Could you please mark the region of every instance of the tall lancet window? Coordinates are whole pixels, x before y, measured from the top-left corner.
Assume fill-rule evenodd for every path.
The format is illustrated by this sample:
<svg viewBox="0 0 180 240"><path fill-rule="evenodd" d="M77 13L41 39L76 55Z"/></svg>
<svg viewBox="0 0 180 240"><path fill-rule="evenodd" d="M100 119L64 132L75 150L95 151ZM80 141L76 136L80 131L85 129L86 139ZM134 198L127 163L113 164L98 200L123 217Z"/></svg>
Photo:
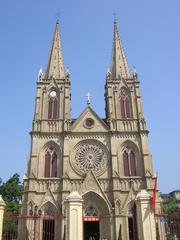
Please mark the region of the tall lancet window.
<svg viewBox="0 0 180 240"><path fill-rule="evenodd" d="M46 151L45 156L45 163L44 167L45 165L44 172L44 177L57 177L57 154L55 150L51 147Z"/></svg>
<svg viewBox="0 0 180 240"><path fill-rule="evenodd" d="M57 119L59 114L58 107L59 109L59 104L56 91L52 90L54 91L51 91L49 95L48 108L48 119Z"/></svg>
<svg viewBox="0 0 180 240"><path fill-rule="evenodd" d="M136 164L135 153L128 147L126 147L123 153L123 157L124 171L124 175L127 176L136 176Z"/></svg>
<svg viewBox="0 0 180 240"><path fill-rule="evenodd" d="M132 110L130 97L127 90L124 88L123 87L120 91L120 100L121 116L123 118L132 118Z"/></svg>

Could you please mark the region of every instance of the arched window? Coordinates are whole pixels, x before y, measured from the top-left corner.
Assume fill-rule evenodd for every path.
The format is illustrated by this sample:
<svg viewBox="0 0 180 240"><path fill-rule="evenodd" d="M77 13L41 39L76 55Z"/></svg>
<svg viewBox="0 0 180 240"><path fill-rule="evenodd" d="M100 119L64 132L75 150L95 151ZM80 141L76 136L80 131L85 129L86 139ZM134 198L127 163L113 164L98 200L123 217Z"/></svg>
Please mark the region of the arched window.
<svg viewBox="0 0 180 240"><path fill-rule="evenodd" d="M57 155L55 151L51 146L46 153L45 156L45 164L44 177L57 177Z"/></svg>
<svg viewBox="0 0 180 240"><path fill-rule="evenodd" d="M96 208L93 206L92 205L88 206L85 210L85 216L98 216L98 212Z"/></svg>
<svg viewBox="0 0 180 240"><path fill-rule="evenodd" d="M50 177L50 164L51 156L49 152L47 152L45 156L45 177Z"/></svg>
<svg viewBox="0 0 180 240"><path fill-rule="evenodd" d="M120 100L121 116L123 118L132 118L132 111L130 97L126 89L124 87L122 90L121 88L120 95Z"/></svg>
<svg viewBox="0 0 180 240"><path fill-rule="evenodd" d="M52 164L51 173L51 177L57 177L57 155L55 151L52 156Z"/></svg>
<svg viewBox="0 0 180 240"><path fill-rule="evenodd" d="M123 156L124 170L125 177L126 176L130 176L129 161L129 157L127 152L125 151L124 150Z"/></svg>
<svg viewBox="0 0 180 240"><path fill-rule="evenodd" d="M124 171L124 175L127 176L136 176L136 161L134 152L128 147L127 146L123 153L123 157Z"/></svg>
<svg viewBox="0 0 180 240"><path fill-rule="evenodd" d="M55 91L51 91L50 93L50 97L48 103L48 119L57 119L59 114L58 107L59 109L59 103L57 97L57 93Z"/></svg>

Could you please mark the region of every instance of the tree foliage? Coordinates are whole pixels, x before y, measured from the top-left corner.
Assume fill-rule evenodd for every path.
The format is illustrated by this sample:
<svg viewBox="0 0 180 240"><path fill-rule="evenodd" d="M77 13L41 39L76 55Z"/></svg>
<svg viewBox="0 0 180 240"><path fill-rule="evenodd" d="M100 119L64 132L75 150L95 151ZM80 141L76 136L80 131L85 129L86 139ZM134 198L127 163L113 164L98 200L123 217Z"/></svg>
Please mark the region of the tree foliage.
<svg viewBox="0 0 180 240"><path fill-rule="evenodd" d="M177 203L175 198L171 196L168 196L164 199L162 209L163 207L163 211L165 214L165 220L166 224L167 240L171 240L180 239L180 208Z"/></svg>
<svg viewBox="0 0 180 240"><path fill-rule="evenodd" d="M167 196L165 200L164 199L163 208L164 213L168 213L167 214L180 211L180 209L176 201L176 199L171 196Z"/></svg>
<svg viewBox="0 0 180 240"><path fill-rule="evenodd" d="M6 206L5 211L14 213L18 213L19 211L20 206L20 202L22 195L23 187L20 181L20 177L16 172L11 178L6 181L3 184L1 180L0 187L0 195L2 195L4 202L5 200Z"/></svg>

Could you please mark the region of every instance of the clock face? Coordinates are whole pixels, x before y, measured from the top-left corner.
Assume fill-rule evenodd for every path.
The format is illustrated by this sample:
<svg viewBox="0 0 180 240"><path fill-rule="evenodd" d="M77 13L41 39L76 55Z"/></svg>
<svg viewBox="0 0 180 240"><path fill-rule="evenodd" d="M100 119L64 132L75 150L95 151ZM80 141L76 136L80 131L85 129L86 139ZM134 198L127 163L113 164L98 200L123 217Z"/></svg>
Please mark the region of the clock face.
<svg viewBox="0 0 180 240"><path fill-rule="evenodd" d="M50 94L51 97L56 97L56 95L57 95L55 91L51 91Z"/></svg>

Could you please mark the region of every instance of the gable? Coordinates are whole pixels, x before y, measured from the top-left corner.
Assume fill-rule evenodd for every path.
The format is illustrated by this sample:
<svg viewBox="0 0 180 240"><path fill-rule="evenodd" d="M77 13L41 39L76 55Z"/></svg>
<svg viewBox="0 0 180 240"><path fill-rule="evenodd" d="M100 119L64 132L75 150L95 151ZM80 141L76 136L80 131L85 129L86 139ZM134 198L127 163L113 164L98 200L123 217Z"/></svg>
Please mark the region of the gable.
<svg viewBox="0 0 180 240"><path fill-rule="evenodd" d="M87 133L94 132L107 132L109 129L105 122L88 106L84 111L76 120L71 127L71 131L74 132L89 132Z"/></svg>

